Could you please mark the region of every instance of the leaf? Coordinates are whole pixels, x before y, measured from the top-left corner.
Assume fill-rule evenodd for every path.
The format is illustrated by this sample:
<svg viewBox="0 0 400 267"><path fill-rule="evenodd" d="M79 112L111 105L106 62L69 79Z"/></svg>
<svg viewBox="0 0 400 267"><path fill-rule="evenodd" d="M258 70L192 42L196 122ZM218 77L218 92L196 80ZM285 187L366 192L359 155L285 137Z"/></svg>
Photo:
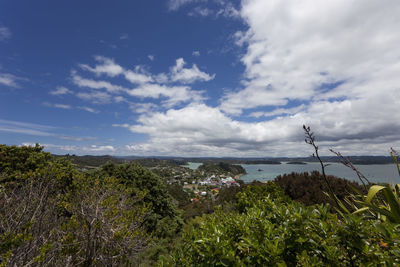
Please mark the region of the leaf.
<svg viewBox="0 0 400 267"><path fill-rule="evenodd" d="M363 212L370 209L368 208L370 207L362 207L364 208L360 208L353 212L352 214L357 214Z"/></svg>
<svg viewBox="0 0 400 267"><path fill-rule="evenodd" d="M366 202L370 203L373 197L381 190L386 188L387 187L377 185L373 185L373 187L372 185L368 192L368 196L367 197Z"/></svg>

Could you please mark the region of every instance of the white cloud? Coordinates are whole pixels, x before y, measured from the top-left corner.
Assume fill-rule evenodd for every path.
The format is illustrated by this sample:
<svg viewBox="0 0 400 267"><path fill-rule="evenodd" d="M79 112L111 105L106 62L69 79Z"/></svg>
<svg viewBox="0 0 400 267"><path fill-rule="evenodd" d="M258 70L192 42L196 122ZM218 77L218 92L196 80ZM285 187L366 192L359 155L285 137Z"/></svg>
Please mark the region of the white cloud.
<svg viewBox="0 0 400 267"><path fill-rule="evenodd" d="M399 61L400 53L398 46L400 36L397 30L400 26L400 1L388 1L384 4L379 0L363 1L340 1L334 0L321 2L288 0L278 1L249 0L243 2L241 15L249 26L249 30L241 35L240 43L247 42L247 53L241 58L246 68L243 90L227 94L222 102L221 107L224 111L237 114L243 109L265 106L285 105L290 100L308 100L313 98L362 97L370 97L370 92L378 90L383 94L392 94L398 87L400 77L391 75L400 69ZM325 95L320 86L337 82L345 82L339 87Z"/></svg>
<svg viewBox="0 0 400 267"><path fill-rule="evenodd" d="M11 32L7 27L1 26L0 27L0 41L3 41L7 39L11 38Z"/></svg>
<svg viewBox="0 0 400 267"><path fill-rule="evenodd" d="M136 124L132 125L126 124L112 126L126 128L135 133L141 133L149 136L149 141L130 145L126 148L132 153L147 155L215 156L307 156L313 151L304 142L303 124L311 125L312 129L316 132L318 142L321 147L321 154L330 155L328 148L332 147L340 149L348 154L359 155L385 155L390 147L400 147L399 121L394 122L380 119L378 114L357 115L353 116L348 114L359 114L356 109L364 107L364 103L354 106L349 102L331 102L323 101L313 103L309 108L294 115L274 118L268 121L256 122L246 122L232 119L218 109L201 104L193 104L181 109L172 109L165 112L157 112L140 116ZM375 121L374 127L369 127L368 120Z"/></svg>
<svg viewBox="0 0 400 267"><path fill-rule="evenodd" d="M105 75L111 78L121 75L127 80L137 87L132 88L128 88L106 80L91 79L82 77L74 69L71 73L72 82L79 87L92 89L90 92L84 91L75 94L79 98L90 101L95 104L105 104L113 102L121 103L122 102L127 103L138 113L147 112L149 107L153 108L154 103L148 104L144 103L132 105L132 103L136 103L138 98L141 101L152 99L162 99L161 106L169 108L175 105L187 102L202 102L205 98L203 95L204 91L194 90L187 84L197 81L209 81L215 77L199 70L197 66L193 64L192 68L184 68L185 63L182 58L177 59L176 65L170 68L170 72L166 73L152 74L147 71L145 66L136 66L133 70L128 70L117 64L114 60L100 56L96 56L95 60L101 63L93 67L80 63L80 67L95 74L96 76ZM102 91L103 88L106 92Z"/></svg>
<svg viewBox="0 0 400 267"><path fill-rule="evenodd" d="M95 56L96 61L102 63L99 65L97 65L93 68L88 65L84 64L79 64L79 66L83 69L94 73L97 75L106 74L107 76L114 77L123 73L125 71L124 70L120 65L116 64L115 63L113 59L111 59L101 56Z"/></svg>
<svg viewBox="0 0 400 267"><path fill-rule="evenodd" d="M73 70L72 75L72 80L74 84L80 87L85 87L93 89L105 89L110 93L117 93L117 92L126 90L127 89L123 87L118 85L115 85L107 81L101 81L89 79L84 78L78 75Z"/></svg>
<svg viewBox="0 0 400 267"><path fill-rule="evenodd" d="M11 74L4 73L0 73L0 84L11 87L18 87L18 85L16 81L20 79L19 78Z"/></svg>
<svg viewBox="0 0 400 267"><path fill-rule="evenodd" d="M148 113L153 112L153 111L158 109L159 106L153 103L131 103L131 105L129 107L132 112L137 113Z"/></svg>
<svg viewBox="0 0 400 267"><path fill-rule="evenodd" d="M214 79L215 78L215 74L210 75L206 73L199 70L196 64L192 64L192 68L184 68L185 62L183 58L179 58L176 60L176 64L175 66L171 68L171 80L175 82L190 83L192 83L196 81L209 81Z"/></svg>
<svg viewBox="0 0 400 267"><path fill-rule="evenodd" d="M129 81L134 84L141 84L149 82L152 82L153 80L151 76L145 74L132 71L129 70L124 73L125 78Z"/></svg>
<svg viewBox="0 0 400 267"><path fill-rule="evenodd" d="M116 126L127 128L133 132L147 134L151 137L148 143L133 144L127 147L133 152L146 154L157 153L172 155L197 155L222 156L250 154L264 154L269 151L268 146L275 142L279 135L281 142L290 142L299 132L302 140L301 126L297 132L287 131L294 123L290 126L276 128L276 122L252 123L241 122L233 120L225 115L219 109L209 107L203 104L193 104L178 110L173 109L169 110L165 113L155 113L148 115L142 115L139 119L137 125L113 125Z"/></svg>
<svg viewBox="0 0 400 267"><path fill-rule="evenodd" d="M49 94L54 95L59 95L72 94L73 92L67 88L65 87L59 86L55 89L57 90L50 91Z"/></svg>
<svg viewBox="0 0 400 267"><path fill-rule="evenodd" d="M165 106L170 107L178 103L192 101L197 102L205 99L201 96L202 92L190 90L190 87L186 86L168 86L156 84L144 84L136 88L128 91L127 92L129 95L142 98L153 98L157 99L163 97L168 98L163 102Z"/></svg>
<svg viewBox="0 0 400 267"><path fill-rule="evenodd" d="M78 64L83 69L94 73L98 76L104 74L110 77L114 77L119 75L123 75L127 80L134 84L139 84L153 81L152 80L152 77L144 73L144 69L139 66L135 68L135 71L125 69L121 66L115 63L113 59L108 58L100 56L95 56L96 61L101 62L93 68L85 64Z"/></svg>
<svg viewBox="0 0 400 267"><path fill-rule="evenodd" d="M200 51L193 51L192 54L194 56L200 56Z"/></svg>

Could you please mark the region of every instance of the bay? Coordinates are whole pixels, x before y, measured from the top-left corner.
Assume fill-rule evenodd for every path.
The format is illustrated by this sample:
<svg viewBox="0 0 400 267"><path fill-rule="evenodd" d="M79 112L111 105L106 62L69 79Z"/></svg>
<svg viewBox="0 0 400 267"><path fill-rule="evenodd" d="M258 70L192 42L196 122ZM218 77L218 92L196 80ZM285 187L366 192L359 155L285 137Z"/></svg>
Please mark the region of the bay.
<svg viewBox="0 0 400 267"><path fill-rule="evenodd" d="M254 180L259 181L267 181L272 180L279 175L288 174L292 172L297 172L297 173L317 171L321 172L321 167L319 163L315 162L308 162L307 164L303 165L288 164L284 163L277 165L252 165L242 164L241 166L245 168L247 173L239 178L248 183ZM371 183L400 183L400 179L398 174L396 164L374 164L372 165L354 165L358 170L368 178ZM359 182L357 175L354 171L340 163L328 163L329 164L325 169L327 175L332 175L350 180ZM260 169L264 171L257 171Z"/></svg>
<svg viewBox="0 0 400 267"><path fill-rule="evenodd" d="M239 178L248 184L254 180L263 182L273 180L279 175L288 174L292 172L296 172L299 173L317 171L321 172L321 167L319 163L315 162L307 162L307 164L298 165L294 164L288 164L285 162L281 162L283 163L278 165L266 164L239 164L245 169L247 173ZM400 183L400 178L398 174L396 164L373 164L371 165L354 165L373 183ZM358 182L360 181L354 171L340 163L328 163L329 165L325 168L326 174ZM190 162L186 167L193 169L196 169L202 164Z"/></svg>

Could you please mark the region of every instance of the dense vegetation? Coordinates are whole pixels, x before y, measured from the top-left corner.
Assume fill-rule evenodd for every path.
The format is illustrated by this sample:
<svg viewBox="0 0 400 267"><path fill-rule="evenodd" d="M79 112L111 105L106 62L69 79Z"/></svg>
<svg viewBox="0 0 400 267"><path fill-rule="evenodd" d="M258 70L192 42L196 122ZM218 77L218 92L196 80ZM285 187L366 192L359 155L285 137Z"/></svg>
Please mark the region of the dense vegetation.
<svg viewBox="0 0 400 267"><path fill-rule="evenodd" d="M122 163L109 162L93 170L79 171L74 164L64 158L56 157L42 151L43 147L21 147L0 145L0 266L213 266L217 265L236 266L400 266L400 186L368 185L368 197L364 196L366 191L356 183L330 176L326 177L317 172L300 174L296 173L279 176L272 182L264 183L256 182L238 187L223 187L214 199L206 198L197 201L179 184L166 184L162 177L134 162ZM203 171L239 174L244 172L241 166L220 163L203 165ZM331 190L335 194L328 197L324 192Z"/></svg>
<svg viewBox="0 0 400 267"><path fill-rule="evenodd" d="M218 210L210 215L204 215L193 220L184 229L182 242L175 249L171 256L164 258L163 264L167 265L188 266L327 266L358 266L365 265L374 266L400 264L400 254L399 247L400 237L399 226L384 222L373 220L364 220L361 216L350 215L340 218L336 215L331 213L329 206L321 205L307 207L297 202L291 201L273 182L263 186L248 186L244 191L237 194L234 211Z"/></svg>
<svg viewBox="0 0 400 267"><path fill-rule="evenodd" d="M180 230L181 224L177 211L173 205L164 185L159 178L139 165L133 164L117 165L110 163L93 172L78 172L71 163L62 159L55 159L48 153L43 152L41 147L21 147L0 145L0 265L5 266L19 266L34 265L57 266L90 266L94 265L115 266L138 263L139 258L146 249L164 238L175 234Z"/></svg>
<svg viewBox="0 0 400 267"><path fill-rule="evenodd" d="M329 203L331 206L335 206L335 202L326 194L323 192L328 192L328 188L321 174L317 170L310 173L306 172L302 173L293 173L281 175L275 178L275 182L284 192L287 195L293 200L300 202L306 205ZM358 183L348 181L348 180L328 175L327 178L335 194L340 200L344 200L346 196L353 192L354 189L366 193Z"/></svg>

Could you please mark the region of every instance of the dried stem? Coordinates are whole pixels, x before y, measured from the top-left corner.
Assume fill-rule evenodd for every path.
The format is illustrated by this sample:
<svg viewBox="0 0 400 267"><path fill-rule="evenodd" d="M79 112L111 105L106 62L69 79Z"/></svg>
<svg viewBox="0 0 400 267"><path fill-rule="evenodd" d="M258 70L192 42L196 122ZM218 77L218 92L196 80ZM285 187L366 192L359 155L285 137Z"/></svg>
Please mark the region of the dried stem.
<svg viewBox="0 0 400 267"><path fill-rule="evenodd" d="M349 158L350 157L345 157L339 152L337 152L332 149L330 149L331 152L338 156L339 160L342 164L356 172L357 175L359 179L363 185L365 190L368 191L365 182L369 185L371 184L369 180L353 165Z"/></svg>
<svg viewBox="0 0 400 267"><path fill-rule="evenodd" d="M309 126L308 127L304 125L303 124L303 128L305 132L305 142L313 146L315 153L312 154L313 157L318 159L319 162L321 166L322 172L323 177L326 183L330 193L331 197L333 198L339 208L339 204L332 188L328 180L325 172L325 168L326 166L321 159L318 152L319 147L316 145L315 141L315 137L313 132L311 132L311 130Z"/></svg>

